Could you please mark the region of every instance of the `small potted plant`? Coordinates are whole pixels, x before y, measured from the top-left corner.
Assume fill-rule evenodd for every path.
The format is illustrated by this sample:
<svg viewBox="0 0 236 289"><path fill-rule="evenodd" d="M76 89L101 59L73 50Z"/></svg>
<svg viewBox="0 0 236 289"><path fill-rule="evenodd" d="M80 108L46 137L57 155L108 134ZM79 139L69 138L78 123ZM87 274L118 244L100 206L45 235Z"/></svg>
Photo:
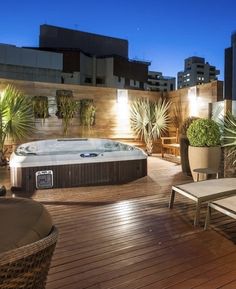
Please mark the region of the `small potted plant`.
<svg viewBox="0 0 236 289"><path fill-rule="evenodd" d="M191 171L194 181L198 180L197 179L197 175L194 171L194 169L205 168L212 169L210 170L218 171L220 165L221 157L221 151L220 140L221 136L220 129L217 123L210 119L199 119L192 122L187 131L187 136L190 144L188 149L189 161ZM205 179L205 177L201 177L201 180Z"/></svg>

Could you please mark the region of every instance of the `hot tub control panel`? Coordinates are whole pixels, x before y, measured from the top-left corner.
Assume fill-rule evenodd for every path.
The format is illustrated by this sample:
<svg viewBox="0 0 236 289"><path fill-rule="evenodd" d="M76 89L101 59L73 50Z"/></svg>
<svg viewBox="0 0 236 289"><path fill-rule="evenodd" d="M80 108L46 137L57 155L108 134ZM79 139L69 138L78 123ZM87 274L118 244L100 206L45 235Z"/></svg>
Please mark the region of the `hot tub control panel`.
<svg viewBox="0 0 236 289"><path fill-rule="evenodd" d="M35 177L36 175L36 188L39 189L46 189L53 188L53 171L51 170L47 170L43 171L37 171Z"/></svg>

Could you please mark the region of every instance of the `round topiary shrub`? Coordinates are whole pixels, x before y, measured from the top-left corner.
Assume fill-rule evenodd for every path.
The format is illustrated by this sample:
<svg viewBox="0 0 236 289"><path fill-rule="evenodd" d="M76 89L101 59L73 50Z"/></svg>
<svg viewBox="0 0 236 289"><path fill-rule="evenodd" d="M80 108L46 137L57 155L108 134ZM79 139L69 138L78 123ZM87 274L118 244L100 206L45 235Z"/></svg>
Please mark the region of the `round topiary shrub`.
<svg viewBox="0 0 236 289"><path fill-rule="evenodd" d="M221 135L219 127L216 122L210 119L199 119L192 122L187 131L187 136L189 140L191 146L202 147L206 146L209 147L216 146L220 145L220 139Z"/></svg>

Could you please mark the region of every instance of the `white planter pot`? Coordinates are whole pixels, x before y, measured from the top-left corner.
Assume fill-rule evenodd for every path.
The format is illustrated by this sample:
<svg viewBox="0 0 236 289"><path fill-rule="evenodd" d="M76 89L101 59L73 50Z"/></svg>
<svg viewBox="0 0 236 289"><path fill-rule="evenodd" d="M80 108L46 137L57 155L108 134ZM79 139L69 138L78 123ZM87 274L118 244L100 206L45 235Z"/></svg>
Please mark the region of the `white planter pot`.
<svg viewBox="0 0 236 289"><path fill-rule="evenodd" d="M197 181L197 173L193 172L194 169L203 168L208 168L218 172L219 168L221 159L221 148L220 146L212 147L197 147L189 146L188 151L190 168L194 181ZM208 176L200 174L199 180L205 180Z"/></svg>

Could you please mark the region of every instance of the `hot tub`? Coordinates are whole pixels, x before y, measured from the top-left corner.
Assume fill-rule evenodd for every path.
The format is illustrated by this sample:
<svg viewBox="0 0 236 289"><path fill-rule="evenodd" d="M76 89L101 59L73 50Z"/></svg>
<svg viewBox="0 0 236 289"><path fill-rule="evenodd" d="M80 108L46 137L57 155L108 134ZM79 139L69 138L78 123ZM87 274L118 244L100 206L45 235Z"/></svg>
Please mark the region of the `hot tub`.
<svg viewBox="0 0 236 289"><path fill-rule="evenodd" d="M70 138L56 139L31 142L20 145L12 154L10 160L11 184L13 189L20 189L27 192L32 192L36 189L51 188L59 188L108 184L116 184L125 183L143 177L147 175L147 155L139 148L118 142L106 139L92 139Z"/></svg>

